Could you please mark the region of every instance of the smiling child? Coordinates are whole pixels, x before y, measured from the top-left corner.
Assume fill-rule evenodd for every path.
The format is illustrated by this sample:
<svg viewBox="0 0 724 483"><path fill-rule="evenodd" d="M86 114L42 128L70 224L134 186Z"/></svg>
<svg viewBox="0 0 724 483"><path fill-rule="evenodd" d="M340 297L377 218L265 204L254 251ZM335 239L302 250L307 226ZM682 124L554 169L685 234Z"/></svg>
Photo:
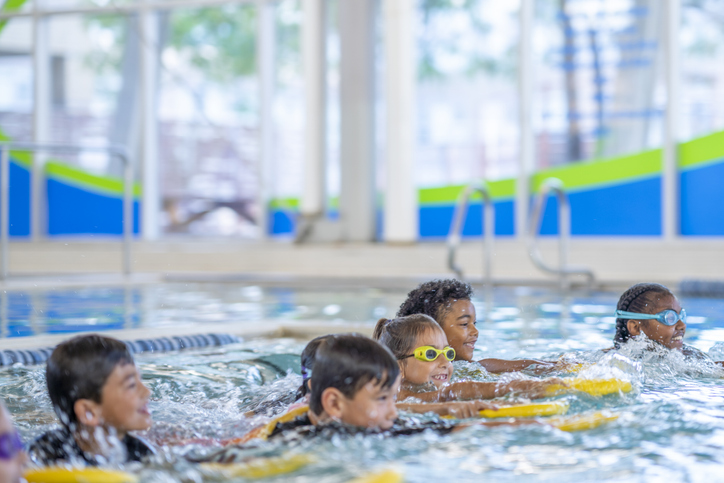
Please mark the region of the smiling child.
<svg viewBox="0 0 724 483"><path fill-rule="evenodd" d="M549 385L566 385L562 380L553 378L541 381L533 380L515 380L505 383L478 382L472 381L449 383L454 370L451 361L455 359L456 351L450 346L443 330L430 316L420 314L392 319L380 319L375 328L373 338L390 349L397 359L402 377L402 382L398 398L403 401L410 396L425 402L453 401L460 399L490 399L508 394L515 394L531 398L545 397Z"/></svg>
<svg viewBox="0 0 724 483"><path fill-rule="evenodd" d="M45 465L61 461L94 465L110 462L140 461L144 457L155 452L143 439L130 435L130 431L147 430L151 425L152 421L148 406L150 392L141 380L140 374L125 343L115 339L98 335L86 335L76 337L57 346L47 362L46 376L49 395L63 428L47 432L38 438L28 450L34 463Z"/></svg>

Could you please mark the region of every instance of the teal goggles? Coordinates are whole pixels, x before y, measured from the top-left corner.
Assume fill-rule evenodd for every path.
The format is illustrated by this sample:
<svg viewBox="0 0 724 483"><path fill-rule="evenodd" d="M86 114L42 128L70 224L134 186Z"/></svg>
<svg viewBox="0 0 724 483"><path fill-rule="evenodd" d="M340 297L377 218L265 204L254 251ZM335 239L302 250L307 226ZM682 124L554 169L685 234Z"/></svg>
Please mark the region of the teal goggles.
<svg viewBox="0 0 724 483"><path fill-rule="evenodd" d="M674 309L668 309L656 314L648 314L636 313L619 310L616 311L616 318L635 320L655 320L667 326L673 326L680 320L684 323L686 323L686 312L683 308L679 314Z"/></svg>

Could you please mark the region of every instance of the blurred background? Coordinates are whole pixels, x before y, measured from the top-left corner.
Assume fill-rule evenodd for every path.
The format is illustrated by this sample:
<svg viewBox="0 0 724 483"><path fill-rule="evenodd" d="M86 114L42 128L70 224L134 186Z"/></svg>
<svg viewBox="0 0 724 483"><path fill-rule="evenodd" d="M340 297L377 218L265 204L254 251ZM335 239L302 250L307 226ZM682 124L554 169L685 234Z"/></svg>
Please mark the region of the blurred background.
<svg viewBox="0 0 724 483"><path fill-rule="evenodd" d="M344 254L348 275L420 275L446 272L442 242L449 234L456 202L465 185L484 181L493 200L497 249L494 275L500 279L538 277L524 246L534 198L546 178L559 178L570 201L571 258L596 265L602 279L716 277L724 267L721 240L724 230L724 1L716 0L163 0L5 0L0 11L0 140L72 146L73 150L11 150L9 158L9 271L17 274L117 270L121 262L114 254L123 229L124 161L104 147L123 146L132 168L135 246L132 262L139 272L192 271L262 272L343 275L341 265L324 269L331 252L355 247L366 252ZM478 241L483 231L481 197L473 196L462 229L470 272L482 274ZM542 235L557 234L558 202L552 196L539 223Z"/></svg>

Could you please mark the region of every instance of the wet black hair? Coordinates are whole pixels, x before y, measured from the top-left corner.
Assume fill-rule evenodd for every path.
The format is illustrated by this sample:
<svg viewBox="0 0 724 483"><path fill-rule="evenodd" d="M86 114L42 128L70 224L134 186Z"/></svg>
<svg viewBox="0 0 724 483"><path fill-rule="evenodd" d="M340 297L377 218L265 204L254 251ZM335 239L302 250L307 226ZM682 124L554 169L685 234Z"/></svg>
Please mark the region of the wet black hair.
<svg viewBox="0 0 724 483"><path fill-rule="evenodd" d="M440 326L433 318L428 315L422 314L414 314L393 319L380 319L377 323L373 334L373 338L389 349L398 360L399 360L410 354L414 348L415 341L420 335L431 329L438 330L442 330Z"/></svg>
<svg viewBox="0 0 724 483"><path fill-rule="evenodd" d="M652 313L653 308L656 296L675 296L668 288L663 285L655 283L639 283L632 286L621 295L617 305L617 310L639 313ZM631 336L627 326L628 319L620 318L616 318L616 331L614 337L614 345L618 347L629 340Z"/></svg>
<svg viewBox="0 0 724 483"><path fill-rule="evenodd" d="M407 299L401 305L396 315L397 317L401 317L416 314L424 314L431 317L440 324L450 309L450 305L451 301L460 300L470 300L473 293L472 287L467 283L454 279L445 279L443 280L434 280L421 284L415 289L408 293Z"/></svg>
<svg viewBox="0 0 724 483"><path fill-rule="evenodd" d="M330 335L322 340L316 352L314 375L311 380L310 410L317 415L323 414L322 397L323 391L330 387L338 389L345 397L352 399L364 385L372 381L386 389L392 386L398 378L400 369L394 357L387 348L370 338L355 334Z"/></svg>
<svg viewBox="0 0 724 483"><path fill-rule="evenodd" d="M301 355L301 374L303 379L301 385L297 391L295 400L297 400L307 395L309 391L308 384L311 378L315 363L317 349L321 343L333 335L325 335L312 339L304 348Z"/></svg>
<svg viewBox="0 0 724 483"><path fill-rule="evenodd" d="M97 403L101 403L102 388L117 365L134 364L133 358L125 343L116 339L94 334L75 337L58 345L54 350L47 362L46 371L46 378L49 395L55 411L61 422L64 426L74 430L78 420L73 407L78 399L88 399Z"/></svg>

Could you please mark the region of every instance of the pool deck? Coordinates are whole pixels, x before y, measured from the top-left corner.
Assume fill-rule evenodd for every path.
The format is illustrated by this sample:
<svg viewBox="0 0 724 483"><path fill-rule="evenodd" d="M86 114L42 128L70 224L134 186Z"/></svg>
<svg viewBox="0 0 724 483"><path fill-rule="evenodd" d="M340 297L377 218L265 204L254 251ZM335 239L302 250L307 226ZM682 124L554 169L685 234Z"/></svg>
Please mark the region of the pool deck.
<svg viewBox="0 0 724 483"><path fill-rule="evenodd" d="M381 243L296 245L286 241L253 242L229 240L169 240L154 242L133 242L132 257L134 275L127 280L119 276L121 269L121 244L113 239L93 242L69 239L36 242L14 241L9 246L9 280L0 283L0 287L79 284L157 283L164 280L260 282L296 285L309 282L361 284L395 285L452 275L446 265L446 246L442 243L427 242L408 245L394 245ZM644 280L674 285L685 279L724 280L724 239L711 238L664 240L644 238L581 238L570 241L570 264L590 268L595 274L599 286L624 286ZM496 240L492 274L494 283L515 285L557 283L554 278L537 270L528 257L526 245L518 239L501 238ZM482 277L482 245L479 240L462 243L458 257L468 279L474 282ZM543 239L540 244L544 259L554 265L557 260L557 242L553 239Z"/></svg>

